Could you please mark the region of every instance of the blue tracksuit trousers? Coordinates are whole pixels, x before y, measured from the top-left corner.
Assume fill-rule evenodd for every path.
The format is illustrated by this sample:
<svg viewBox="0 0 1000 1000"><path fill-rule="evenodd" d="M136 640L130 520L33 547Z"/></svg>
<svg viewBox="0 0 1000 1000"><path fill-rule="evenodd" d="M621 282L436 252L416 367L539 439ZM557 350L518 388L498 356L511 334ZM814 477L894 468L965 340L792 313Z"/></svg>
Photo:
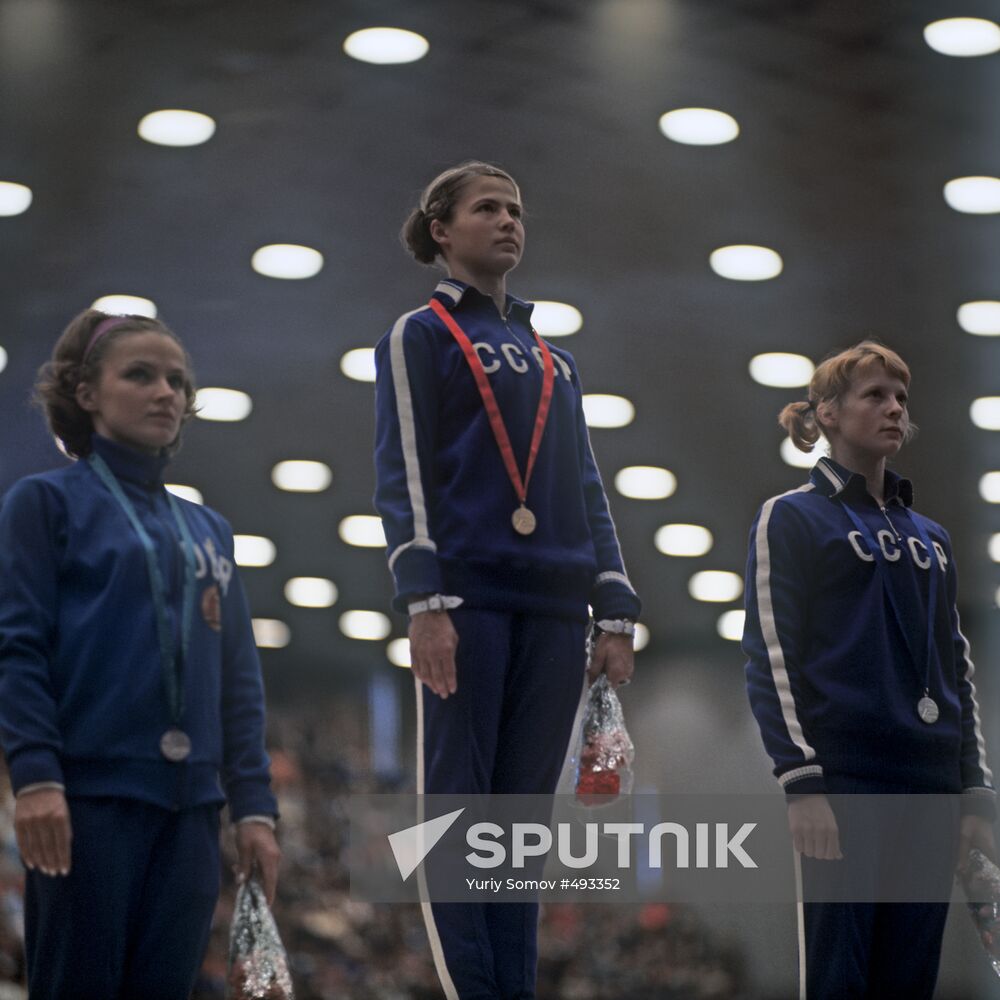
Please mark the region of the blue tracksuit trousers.
<svg viewBox="0 0 1000 1000"><path fill-rule="evenodd" d="M459 637L456 694L443 701L417 681L418 717L418 794L551 794L556 788L585 678L585 624L575 620L459 608L450 614ZM448 1000L529 1000L535 996L538 905L533 903L479 904L424 904L424 915L436 967Z"/></svg>
<svg viewBox="0 0 1000 1000"><path fill-rule="evenodd" d="M117 798L69 798L73 834L70 875L54 878L32 870L26 874L25 915L26 956L30 1000L187 1000L206 948L220 882L219 809L213 804L175 812L137 801Z"/></svg>
<svg viewBox="0 0 1000 1000"><path fill-rule="evenodd" d="M800 997L804 1000L882 1000L890 997L929 1000L933 995L948 907L948 902L808 902L812 898L843 898L843 885L864 886L866 899L878 898L880 886L921 885L933 899L949 897L958 846L958 796L933 798L942 808L922 806L914 790L883 782L827 774L826 781L837 820L843 857L839 862L801 858L801 874L804 902L800 910ZM874 795L899 803L882 808L872 804ZM913 792L910 805L902 796Z"/></svg>

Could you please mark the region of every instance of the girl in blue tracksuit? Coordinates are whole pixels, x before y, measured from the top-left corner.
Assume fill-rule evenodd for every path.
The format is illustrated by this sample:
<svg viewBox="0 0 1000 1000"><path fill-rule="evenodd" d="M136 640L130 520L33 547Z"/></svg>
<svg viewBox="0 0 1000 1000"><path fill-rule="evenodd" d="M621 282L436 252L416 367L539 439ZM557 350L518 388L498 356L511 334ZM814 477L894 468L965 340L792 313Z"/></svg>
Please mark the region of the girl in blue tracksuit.
<svg viewBox="0 0 1000 1000"><path fill-rule="evenodd" d="M787 405L779 419L798 448L808 452L821 433L829 440L831 457L819 459L806 485L765 501L752 527L746 580L747 614L743 644L750 701L777 778L788 797L789 822L804 891L838 878L834 865L852 864L851 872L890 870L899 844L881 834L864 833L860 818L852 841L844 825L848 800L839 800L843 813L831 807L827 794L954 793L962 817L953 824L959 860L974 846L993 856L994 787L986 759L968 643L961 632L956 604L957 578L949 535L940 525L913 510L911 483L885 467L911 433L907 407L910 371L895 351L866 341L823 362L813 374L807 401ZM800 996L809 998L932 997L948 904L806 902L800 909Z"/></svg>
<svg viewBox="0 0 1000 1000"><path fill-rule="evenodd" d="M26 869L25 936L31 1000L182 1000L188 996L206 946L219 885L219 806L228 801L244 875L256 863L273 898L279 852L273 834L276 811L263 743L264 709L261 676L244 593L234 570L232 530L216 512L167 494L162 475L195 402L188 358L176 336L157 320L87 310L67 327L35 386L50 428L74 463L15 483L0 505L0 734L15 796L15 830Z"/></svg>
<svg viewBox="0 0 1000 1000"><path fill-rule="evenodd" d="M571 355L541 342L530 326L531 305L506 293L506 274L519 263L524 243L520 193L511 175L486 163L470 162L444 172L430 184L403 229L403 238L418 262L442 262L449 276L436 285L430 303L402 316L376 347L376 506L383 520L396 593L394 607L409 613L411 654L417 690L419 793L553 793L583 684L588 601L601 631L590 673L605 671L613 684L625 683L633 672L631 636L641 606L626 576L608 504L588 439L579 378ZM449 1000L509 1000L534 997L537 905L424 904L425 919L440 981Z"/></svg>

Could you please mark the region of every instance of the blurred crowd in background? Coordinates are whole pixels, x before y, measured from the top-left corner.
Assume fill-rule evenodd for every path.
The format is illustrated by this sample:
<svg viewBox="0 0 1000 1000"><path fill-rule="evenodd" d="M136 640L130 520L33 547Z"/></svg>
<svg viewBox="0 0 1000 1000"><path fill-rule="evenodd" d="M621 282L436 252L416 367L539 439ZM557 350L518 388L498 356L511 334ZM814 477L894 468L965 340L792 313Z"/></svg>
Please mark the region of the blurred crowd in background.
<svg viewBox="0 0 1000 1000"><path fill-rule="evenodd" d="M269 736L273 781L281 812L279 828L284 861L274 911L289 957L297 1000L440 1000L441 995L418 905L377 905L351 900L345 851L348 835L346 800L352 794L413 790L413 775L404 773L393 779L372 778L366 717L353 702L312 703L305 707L282 706L270 710ZM748 995L742 959L734 943L719 939L690 908L653 902L642 906L545 904L541 912L538 997L553 1000L735 1000ZM0 825L0 1000L26 998L22 949L23 876L13 829L13 802L4 771ZM228 858L212 938L192 1000L221 1000L225 992L229 927L234 897L232 837L228 834L224 845Z"/></svg>

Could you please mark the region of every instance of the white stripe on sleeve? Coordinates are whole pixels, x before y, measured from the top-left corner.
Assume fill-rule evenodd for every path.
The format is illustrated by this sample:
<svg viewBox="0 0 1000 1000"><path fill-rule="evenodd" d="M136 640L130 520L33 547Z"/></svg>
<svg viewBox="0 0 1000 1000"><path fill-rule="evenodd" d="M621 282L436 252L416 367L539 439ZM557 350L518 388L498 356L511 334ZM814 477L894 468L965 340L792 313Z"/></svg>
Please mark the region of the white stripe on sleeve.
<svg viewBox="0 0 1000 1000"><path fill-rule="evenodd" d="M405 357L404 334L407 320L420 310L414 310L400 317L394 326L390 336L390 361L395 391L401 443L406 473L408 491L413 518L414 538L406 545L437 550L429 535L426 507L421 481L412 398ZM393 552L393 561L404 547L400 546Z"/></svg>
<svg viewBox="0 0 1000 1000"><path fill-rule="evenodd" d="M809 483L799 488L772 498L764 504L758 524L755 542L757 568L755 585L762 633L768 653L772 676L789 738L802 753L805 760L812 760L816 755L815 750L806 741L797 715L783 652L777 632L772 603L770 577L770 554L767 532L770 517L775 503L784 497L797 492L807 492L815 488Z"/></svg>
<svg viewBox="0 0 1000 1000"><path fill-rule="evenodd" d="M976 689L973 679L975 672L975 666L970 656L971 650L970 643L961 631L959 613L955 607L956 629L963 644L962 660L965 665L964 676L969 684L973 712L974 730L976 738L978 751L978 764L987 782L992 786L993 778L992 772L987 763L984 738L982 732L978 702L976 698Z"/></svg>

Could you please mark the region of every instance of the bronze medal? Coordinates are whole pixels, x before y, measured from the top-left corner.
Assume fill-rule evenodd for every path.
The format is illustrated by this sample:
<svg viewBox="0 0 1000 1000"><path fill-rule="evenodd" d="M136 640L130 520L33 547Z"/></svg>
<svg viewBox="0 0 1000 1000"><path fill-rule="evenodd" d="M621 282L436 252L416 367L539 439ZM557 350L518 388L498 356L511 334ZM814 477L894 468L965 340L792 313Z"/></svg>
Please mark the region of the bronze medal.
<svg viewBox="0 0 1000 1000"><path fill-rule="evenodd" d="M531 534L535 531L537 524L537 520L532 511L522 504L521 506L514 511L511 519L515 531L522 535L526 536Z"/></svg>
<svg viewBox="0 0 1000 1000"><path fill-rule="evenodd" d="M185 732L173 726L163 734L159 743L160 751L165 758L172 762L181 762L189 756L192 748L189 736Z"/></svg>

